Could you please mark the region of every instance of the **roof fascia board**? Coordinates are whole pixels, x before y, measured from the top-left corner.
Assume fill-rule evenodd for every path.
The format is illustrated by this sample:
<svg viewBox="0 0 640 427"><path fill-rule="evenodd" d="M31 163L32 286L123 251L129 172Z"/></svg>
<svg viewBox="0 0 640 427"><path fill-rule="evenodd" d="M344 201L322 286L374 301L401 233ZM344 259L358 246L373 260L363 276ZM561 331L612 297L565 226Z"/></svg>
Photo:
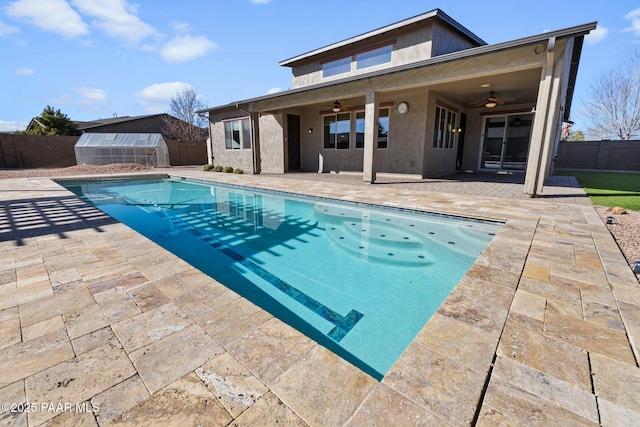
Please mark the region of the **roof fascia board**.
<svg viewBox="0 0 640 427"><path fill-rule="evenodd" d="M382 27L369 32L334 43L279 62L280 66L289 66L296 62L336 49L394 30L435 17L439 18L455 29L482 46L488 44L483 40L439 9L434 10Z"/></svg>
<svg viewBox="0 0 640 427"><path fill-rule="evenodd" d="M319 89L390 74L428 66L497 52L537 44L548 41L552 37L559 39L583 36L596 28L597 22L590 23L549 32L497 44L481 46L430 58L425 60L369 73L361 74L341 79L298 88L234 102L229 104L197 111L198 112L208 112L232 108L236 108L236 105L245 105L251 103Z"/></svg>

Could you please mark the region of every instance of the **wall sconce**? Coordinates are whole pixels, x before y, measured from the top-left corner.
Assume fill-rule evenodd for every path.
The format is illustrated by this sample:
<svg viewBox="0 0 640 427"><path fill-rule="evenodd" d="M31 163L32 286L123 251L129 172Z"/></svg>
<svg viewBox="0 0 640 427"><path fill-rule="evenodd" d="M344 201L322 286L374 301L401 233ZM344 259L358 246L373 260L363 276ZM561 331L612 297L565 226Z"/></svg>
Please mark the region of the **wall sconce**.
<svg viewBox="0 0 640 427"><path fill-rule="evenodd" d="M308 134L312 134L313 132L313 128L312 127L308 129Z"/></svg>

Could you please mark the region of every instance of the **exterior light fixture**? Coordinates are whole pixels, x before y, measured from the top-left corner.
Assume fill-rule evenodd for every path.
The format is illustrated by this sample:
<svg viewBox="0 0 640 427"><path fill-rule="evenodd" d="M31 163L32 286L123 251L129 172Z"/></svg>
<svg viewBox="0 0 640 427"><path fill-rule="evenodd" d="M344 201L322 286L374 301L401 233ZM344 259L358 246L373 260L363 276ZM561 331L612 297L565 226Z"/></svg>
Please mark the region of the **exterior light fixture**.
<svg viewBox="0 0 640 427"><path fill-rule="evenodd" d="M332 111L336 113L340 112L341 110L341 105L339 101L335 101L333 104L333 106Z"/></svg>
<svg viewBox="0 0 640 427"><path fill-rule="evenodd" d="M612 216L607 216L606 219L606 224L613 224L614 222L614 217Z"/></svg>
<svg viewBox="0 0 640 427"><path fill-rule="evenodd" d="M309 128L308 130L308 134L312 134L313 132L313 128Z"/></svg>
<svg viewBox="0 0 640 427"><path fill-rule="evenodd" d="M493 108L498 104L494 101L488 101L485 105L486 108Z"/></svg>

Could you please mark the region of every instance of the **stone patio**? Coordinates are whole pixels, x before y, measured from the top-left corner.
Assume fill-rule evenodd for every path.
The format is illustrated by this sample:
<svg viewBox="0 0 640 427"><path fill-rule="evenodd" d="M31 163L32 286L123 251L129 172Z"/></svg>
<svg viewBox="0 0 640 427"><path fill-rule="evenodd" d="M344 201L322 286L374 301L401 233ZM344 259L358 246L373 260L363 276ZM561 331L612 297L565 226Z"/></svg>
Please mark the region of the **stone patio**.
<svg viewBox="0 0 640 427"><path fill-rule="evenodd" d="M334 198L502 220L506 224L386 376L379 382L142 236L105 215L49 179L0 179L0 402L16 405L0 410L1 425L233 425L394 426L405 425L640 425L640 374L638 348L640 337L640 286L613 239L580 189L568 179L549 184L542 199L525 199L496 182L457 192L466 182L443 181L451 189L426 188L431 182L384 182L369 186L343 177L303 175L263 176L222 174L188 169L166 169L168 174Z"/></svg>

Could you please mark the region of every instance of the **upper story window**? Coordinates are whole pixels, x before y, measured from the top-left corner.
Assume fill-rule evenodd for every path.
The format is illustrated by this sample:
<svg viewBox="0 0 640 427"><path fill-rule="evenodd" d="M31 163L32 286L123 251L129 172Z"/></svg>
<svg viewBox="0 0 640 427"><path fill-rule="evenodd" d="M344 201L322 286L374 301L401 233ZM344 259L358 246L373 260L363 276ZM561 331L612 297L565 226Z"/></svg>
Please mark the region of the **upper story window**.
<svg viewBox="0 0 640 427"><path fill-rule="evenodd" d="M225 149L230 150L251 149L251 135L250 120L247 118L243 119L239 119L226 121L224 122L225 138Z"/></svg>
<svg viewBox="0 0 640 427"><path fill-rule="evenodd" d="M328 77L340 74L349 72L351 68L351 57L348 57L325 63L322 65L323 69L323 77Z"/></svg>
<svg viewBox="0 0 640 427"><path fill-rule="evenodd" d="M392 51L395 40L386 42L383 46L378 45L367 49L355 52L345 57L328 61L322 64L323 77L329 77L341 74L347 73L353 70L359 70L391 62Z"/></svg>
<svg viewBox="0 0 640 427"><path fill-rule="evenodd" d="M392 45L382 47L355 55L356 69L361 69L383 64L391 61Z"/></svg>

